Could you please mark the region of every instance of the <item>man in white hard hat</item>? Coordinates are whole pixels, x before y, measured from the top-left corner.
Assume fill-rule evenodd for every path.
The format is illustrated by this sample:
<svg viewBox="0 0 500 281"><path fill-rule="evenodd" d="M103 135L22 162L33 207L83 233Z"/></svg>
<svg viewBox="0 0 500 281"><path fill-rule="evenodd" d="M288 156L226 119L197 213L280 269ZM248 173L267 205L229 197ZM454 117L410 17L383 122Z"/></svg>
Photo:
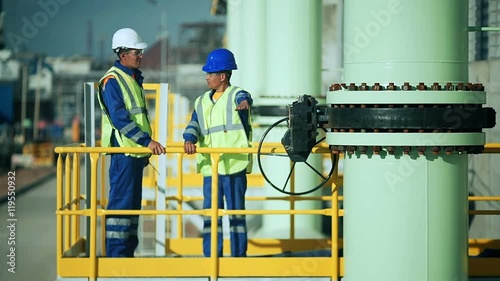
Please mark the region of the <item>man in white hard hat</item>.
<svg viewBox="0 0 500 281"><path fill-rule="evenodd" d="M126 153L111 154L109 173L110 190L107 210L141 210L143 169L148 164L148 160L151 154L159 155L165 153L165 148L159 143L151 138L152 132L142 86L143 77L139 69L143 53L143 49L147 47L135 30L128 28L122 28L115 32L112 41L112 48L119 58L99 82L99 93L98 98L103 113L102 120L101 147L148 147L152 153ZM132 257L138 244L137 232L138 222L138 216L122 215L107 215L106 220L106 257Z"/></svg>

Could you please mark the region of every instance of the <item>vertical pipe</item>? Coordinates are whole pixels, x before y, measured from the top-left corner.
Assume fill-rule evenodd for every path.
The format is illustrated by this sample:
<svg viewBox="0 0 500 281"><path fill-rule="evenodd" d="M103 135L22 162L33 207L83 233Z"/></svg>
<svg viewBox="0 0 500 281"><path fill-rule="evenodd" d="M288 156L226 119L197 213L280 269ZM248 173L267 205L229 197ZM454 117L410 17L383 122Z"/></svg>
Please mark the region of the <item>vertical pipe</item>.
<svg viewBox="0 0 500 281"><path fill-rule="evenodd" d="M266 5L265 0L254 0L252 1L240 1L241 7L246 15L240 27L239 32L244 35L242 50L242 55L237 57L240 66L238 71L242 73L242 79L238 85L250 92L256 103L266 91L265 85L266 85L267 70L265 66L266 62L266 20L263 16L266 12ZM259 20L252 21L252 24L248 24L248 19L259 17Z"/></svg>
<svg viewBox="0 0 500 281"><path fill-rule="evenodd" d="M323 24L322 53L322 89L327 90L333 81L341 81L342 77L343 58L342 54L343 44L343 27L342 29L343 21L343 0L323 0Z"/></svg>
<svg viewBox="0 0 500 281"><path fill-rule="evenodd" d="M367 155L347 156L344 165L344 208L345 212L344 225L345 248L344 252L346 280L437 280L465 280L467 276L466 254L467 246L467 155L458 155L438 157L420 157L416 155L404 156L399 159L393 157L368 159Z"/></svg>
<svg viewBox="0 0 500 281"><path fill-rule="evenodd" d="M346 154L344 162L344 233L345 281L378 280L398 281L427 280L432 281L453 280L466 281L467 274L467 154L432 154L429 150L420 155L415 150L404 156L400 151L390 155L383 151L380 155L370 155L358 153ZM436 82L440 84L466 82L468 78L467 26L468 12L466 0L419 1L405 0L345 0L344 51L344 82L388 85L391 81L399 86L406 82L414 86L421 82L428 85ZM352 141L365 137L363 133L351 134Z"/></svg>
<svg viewBox="0 0 500 281"><path fill-rule="evenodd" d="M321 93L321 42L322 2L318 0L308 1L299 1L275 0L266 2L266 65L265 63L266 77L265 91L255 103L259 106L283 106L296 97L305 93L318 97ZM320 231L321 217L312 215L297 215L294 217L296 226L295 233L297 238L321 236ZM312 187L320 181L311 169L303 165L297 164L295 170L296 177L295 181L296 193ZM278 230L285 224L283 215L264 215L261 236L272 237L287 232ZM288 159L275 159L265 162L271 162L263 165L266 171L272 171L271 180L278 185L284 183L289 171L277 171L274 167L288 165ZM295 202L296 209L317 209L321 207L321 202L309 201ZM289 209L289 202L264 202L264 209ZM268 126L278 119L276 116L258 116L255 121ZM317 169L321 171L321 155L311 155L307 161ZM283 128L277 128L268 141L279 142L284 133ZM272 196L281 195L270 186L266 186L266 196ZM310 195L315 196L319 195L319 191ZM287 228L291 223L289 218Z"/></svg>
<svg viewBox="0 0 500 281"><path fill-rule="evenodd" d="M344 57L345 81L351 83L360 83L365 82L369 85L378 82L385 85L389 82L395 82L397 86L407 81L413 85L423 82L427 83L436 82L465 82L468 78L468 10L467 0L445 0L439 1L425 0L421 1L401 0L377 0L373 1L351 0L345 2L344 49Z"/></svg>
<svg viewBox="0 0 500 281"><path fill-rule="evenodd" d="M266 1L267 37L266 43L267 59L266 65L268 76L266 88L269 94L275 97L294 98L307 92L314 96L319 96L321 92L321 44L322 2L318 0L307 1L293 0L278 0L274 1ZM281 19L276 22L276 18Z"/></svg>
<svg viewBox="0 0 500 281"><path fill-rule="evenodd" d="M318 97L321 93L321 40L322 4L321 0L305 1L296 0L292 1L282 0L266 1L262 0L252 1L228 0L227 36L228 48L232 50L239 64L239 69L233 73L232 83L241 86L250 91L254 98L254 107L269 106L280 107L291 102L295 97L307 93ZM288 229L290 222L284 225L283 215L264 215L263 220L263 227L256 236L274 237L287 231L276 231L276 226L285 225ZM295 179L297 188L308 188L318 181L310 169L298 167L295 173L299 176ZM320 227L320 216L301 215L297 216L296 225L300 225L306 232L317 231ZM289 165L288 160L274 159L263 165L267 167L266 171L273 171L271 177L284 184L288 172L281 173L273 167ZM264 127L254 129L254 140L259 140L265 128L284 116L280 114L277 116L255 116L254 122ZM288 209L291 205L287 202L265 202L264 209ZM297 209L311 209L320 207L320 203L311 201L296 202ZM312 155L308 162L320 171L321 155ZM277 128L273 134L274 139L270 138L265 141L280 142L279 136L283 136L285 128ZM283 195L267 185L266 192L268 196ZM252 19L252 24L248 24L248 19Z"/></svg>
<svg viewBox="0 0 500 281"><path fill-rule="evenodd" d="M231 50L235 57L236 61L239 66L239 70L233 71L231 78L231 84L241 86L243 87L242 83L244 79L244 71L245 67L239 63L239 59L243 58L244 52L245 45L247 42L245 39L244 33L242 32L244 23L249 17L244 13L242 0L227 0L227 36L226 40L227 44L227 48ZM252 24L258 20L252 20Z"/></svg>
<svg viewBox="0 0 500 281"><path fill-rule="evenodd" d="M265 15L266 11L266 5L265 0L241 1L243 0L231 0L226 4L228 5L227 28L227 46L234 54L238 66L238 70L234 71L231 80L231 84L236 85L246 90L251 94L254 101L253 108L257 105L261 97L265 91L266 72L267 72L265 65L266 61L266 19ZM254 125L253 132L252 141L258 141L259 133L258 135L259 128ZM228 217L224 215L223 228L225 234L229 232L228 221ZM256 166L256 161L254 161L253 171L257 171ZM254 124L258 124L259 120L253 119ZM254 119L256 114L252 113Z"/></svg>

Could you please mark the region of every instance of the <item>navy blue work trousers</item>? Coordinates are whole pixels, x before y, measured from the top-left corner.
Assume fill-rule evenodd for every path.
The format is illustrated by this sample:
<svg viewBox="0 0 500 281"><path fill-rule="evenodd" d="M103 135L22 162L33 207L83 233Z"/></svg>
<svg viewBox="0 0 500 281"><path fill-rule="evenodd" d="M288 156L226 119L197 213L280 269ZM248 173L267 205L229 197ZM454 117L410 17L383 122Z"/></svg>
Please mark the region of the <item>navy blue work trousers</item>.
<svg viewBox="0 0 500 281"><path fill-rule="evenodd" d="M245 210L245 194L247 187L246 169L238 173L229 175L218 175L218 209L224 209L224 197L227 206L227 210ZM244 215L230 215L229 217L231 256L236 257L246 257L248 239L247 234L246 220ZM203 234L202 232L203 243L203 252L205 257L210 257L210 245L211 221L209 215L204 217ZM204 177L203 188L204 199L202 208L207 209L211 208L211 200L212 196L211 191L211 184L212 176ZM222 229L222 218L219 216L217 223L218 224L217 231L218 242L217 255L223 256Z"/></svg>
<svg viewBox="0 0 500 281"><path fill-rule="evenodd" d="M109 171L110 190L107 210L141 210L143 170L147 163L147 158L136 158L120 154L112 154ZM133 257L136 248L138 244L137 230L138 226L138 215L106 215L106 256L111 257Z"/></svg>

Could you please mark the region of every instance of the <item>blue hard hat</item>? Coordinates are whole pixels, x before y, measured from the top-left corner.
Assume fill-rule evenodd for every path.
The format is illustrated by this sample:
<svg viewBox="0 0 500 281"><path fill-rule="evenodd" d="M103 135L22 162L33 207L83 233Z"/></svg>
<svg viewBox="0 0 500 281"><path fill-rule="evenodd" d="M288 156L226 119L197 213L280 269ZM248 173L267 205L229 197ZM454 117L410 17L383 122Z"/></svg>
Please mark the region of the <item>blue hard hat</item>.
<svg viewBox="0 0 500 281"><path fill-rule="evenodd" d="M236 70L237 67L233 53L226 49L223 48L214 50L209 54L207 58L206 63L202 68L203 71L210 73L225 71Z"/></svg>

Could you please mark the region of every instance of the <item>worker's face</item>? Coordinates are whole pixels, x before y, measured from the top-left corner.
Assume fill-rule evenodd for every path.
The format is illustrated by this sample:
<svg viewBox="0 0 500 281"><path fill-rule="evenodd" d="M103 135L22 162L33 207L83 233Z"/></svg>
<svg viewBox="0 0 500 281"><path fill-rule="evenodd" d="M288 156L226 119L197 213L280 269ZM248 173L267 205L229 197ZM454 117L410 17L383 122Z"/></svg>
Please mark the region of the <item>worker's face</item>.
<svg viewBox="0 0 500 281"><path fill-rule="evenodd" d="M136 69L140 67L141 60L143 55L142 50L138 49L131 49L127 52L125 52L121 54L121 63L125 66L132 69Z"/></svg>
<svg viewBox="0 0 500 281"><path fill-rule="evenodd" d="M218 89L221 85L225 76L225 74L221 73L206 73L206 74L205 78L207 82L207 86L211 89L215 89L214 90Z"/></svg>

